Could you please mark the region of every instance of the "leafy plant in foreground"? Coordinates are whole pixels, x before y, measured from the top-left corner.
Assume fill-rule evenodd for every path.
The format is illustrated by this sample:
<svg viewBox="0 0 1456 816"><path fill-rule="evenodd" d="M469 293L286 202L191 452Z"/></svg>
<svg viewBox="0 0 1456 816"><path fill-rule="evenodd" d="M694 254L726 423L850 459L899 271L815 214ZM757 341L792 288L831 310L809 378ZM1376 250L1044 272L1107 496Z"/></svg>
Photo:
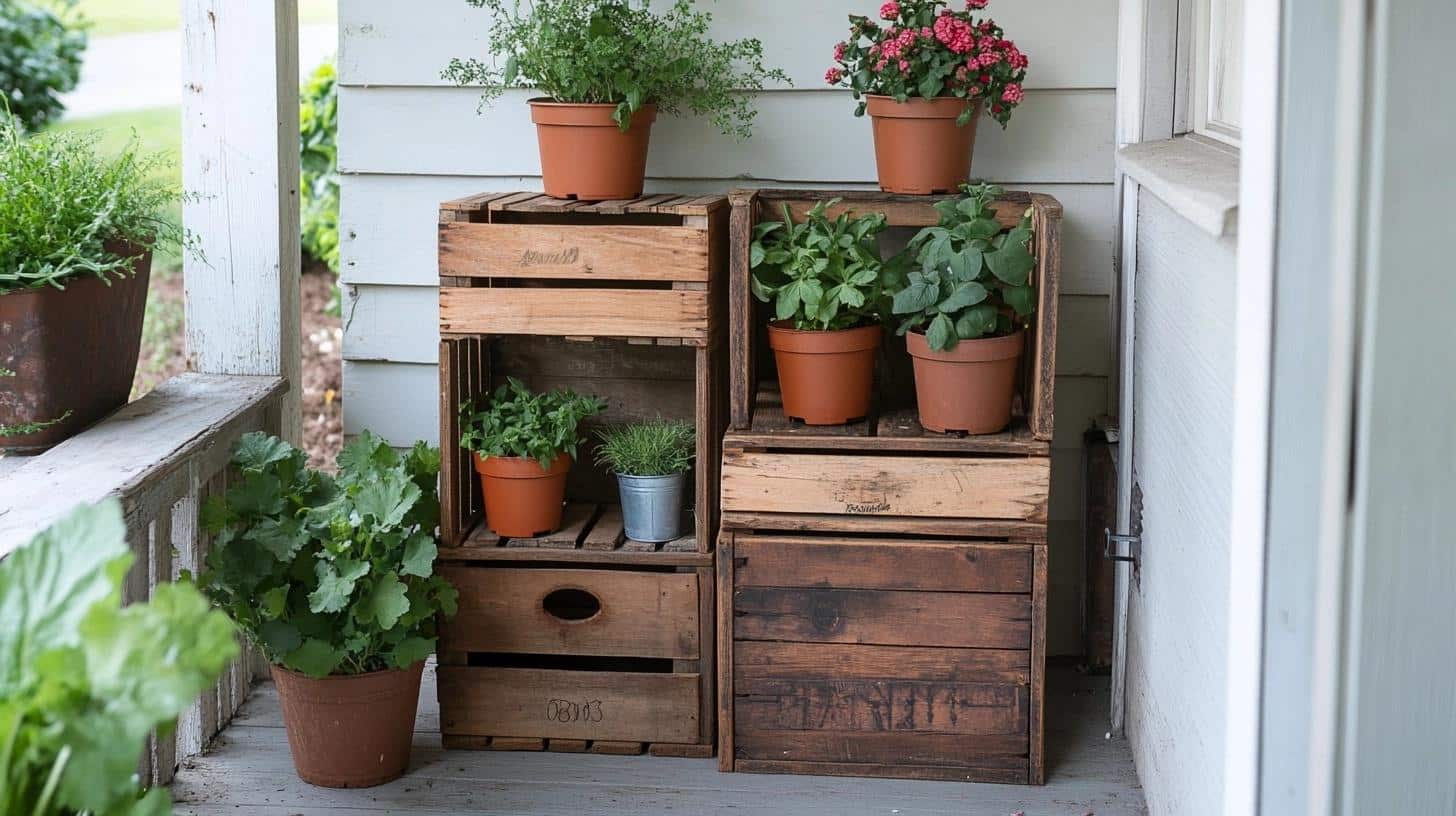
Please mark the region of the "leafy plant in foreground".
<svg viewBox="0 0 1456 816"><path fill-rule="evenodd" d="M442 76L461 85L484 85L483 106L513 87L536 87L558 102L616 104L614 120L626 130L633 114L645 104L655 104L662 113L675 115L685 108L698 115L707 115L723 133L748 138L755 113L751 91L761 90L768 80L789 82L784 72L764 66L762 45L756 38L717 43L707 36L712 14L695 10L692 0L676 0L662 13L651 11L650 0L635 4L619 0L535 0L523 14L518 3L505 0L467 0L473 6L486 8L492 15L490 50L506 62L500 69L474 59L453 59Z"/></svg>
<svg viewBox="0 0 1456 816"><path fill-rule="evenodd" d="M508 378L507 383L497 388L487 405L479 408L468 403L462 406L461 446L482 456L535 458L545 469L562 451L575 457L580 439L578 427L582 420L600 413L606 408L605 402L594 396L584 396L565 390L535 395L517 378Z"/></svg>
<svg viewBox="0 0 1456 816"><path fill-rule="evenodd" d="M433 653L436 643L436 614L454 615L457 591L434 572L439 507L436 490L440 452L421 441L403 455L367 431L344 448L337 457L338 477L307 468L307 454L265 433L248 434L239 441L232 458L242 478L221 497L213 497L202 507L201 522L216 538L201 585L216 604L229 613L275 664L315 677L407 667Z"/></svg>
<svg viewBox="0 0 1456 816"><path fill-rule="evenodd" d="M760 301L773 303L777 320L792 320L796 330L838 330L879 320L884 313L884 286L896 280L895 267L884 264L879 253L878 236L888 226L885 214L877 213L855 217L845 212L833 219L827 218L827 210L841 199L818 202L800 223L795 223L787 203L783 208L783 220L756 224L750 249L751 289Z"/></svg>
<svg viewBox="0 0 1456 816"><path fill-rule="evenodd" d="M664 476L685 472L690 466L695 450L695 433L692 425L682 421L659 420L637 423L601 430L598 435L601 443L597 450L597 460L619 474L634 476Z"/></svg>
<svg viewBox="0 0 1456 816"><path fill-rule="evenodd" d="M172 812L166 790L140 791L134 770L149 733L159 727L163 733L238 653L234 626L189 583L156 585L148 602L121 606L121 586L135 556L127 548L120 504L112 499L95 506L81 506L0 562L0 813L33 816L90 813L111 816L158 816Z"/></svg>
<svg viewBox="0 0 1456 816"><path fill-rule="evenodd" d="M1021 326L1035 308L1035 293L1028 277L1036 262L1029 248L1032 237L1031 214L1029 208L1017 225L1004 232L991 205L1004 192L1001 188L984 183L963 186L964 198L939 201L934 205L940 214L940 224L920 230L905 250L913 253L921 268L909 273L903 287L894 292L893 313L904 317L897 333L923 328L930 348L941 351L956 347L958 340L1007 335Z"/></svg>

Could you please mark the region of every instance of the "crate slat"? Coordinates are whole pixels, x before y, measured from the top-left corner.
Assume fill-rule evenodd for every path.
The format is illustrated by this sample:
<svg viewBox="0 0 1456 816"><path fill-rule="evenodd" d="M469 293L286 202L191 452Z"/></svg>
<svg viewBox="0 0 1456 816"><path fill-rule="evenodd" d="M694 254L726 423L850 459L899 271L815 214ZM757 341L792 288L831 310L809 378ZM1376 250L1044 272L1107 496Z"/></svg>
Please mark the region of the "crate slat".
<svg viewBox="0 0 1456 816"><path fill-rule="evenodd" d="M707 282L710 274L707 230L686 227L601 225L590 228L572 225L451 223L439 226L439 266L441 275L472 278L609 280L614 281Z"/></svg>
<svg viewBox="0 0 1456 816"><path fill-rule="evenodd" d="M440 288L440 329L446 334L495 334L618 337L679 337L698 345L705 344L708 333L708 299L705 292L673 290L627 290L555 287L547 289L519 288Z"/></svg>

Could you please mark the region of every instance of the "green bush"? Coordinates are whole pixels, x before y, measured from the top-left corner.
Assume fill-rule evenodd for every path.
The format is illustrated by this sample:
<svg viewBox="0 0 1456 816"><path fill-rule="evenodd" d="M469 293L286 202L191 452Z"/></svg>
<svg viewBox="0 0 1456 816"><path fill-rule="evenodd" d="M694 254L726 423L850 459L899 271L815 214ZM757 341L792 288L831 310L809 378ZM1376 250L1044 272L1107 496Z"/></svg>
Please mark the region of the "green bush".
<svg viewBox="0 0 1456 816"><path fill-rule="evenodd" d="M580 421L605 411L606 403L595 396L585 396L564 390L536 395L517 379L509 377L507 383L499 387L486 405L478 406L467 403L461 407L462 422L461 446L482 456L534 458L546 468L562 451L575 457L580 439L578 428Z"/></svg>
<svg viewBox="0 0 1456 816"><path fill-rule="evenodd" d="M688 470L695 452L695 434L692 424L680 421L659 420L639 423L599 431L601 443L597 451L597 460L615 473L632 476L662 476L678 474Z"/></svg>
<svg viewBox="0 0 1456 816"><path fill-rule="evenodd" d="M339 268L339 214L340 192L337 164L337 95L335 63L331 60L319 65L302 87L300 96L301 174L300 198L301 212L301 245L304 252L324 263L337 275Z"/></svg>
<svg viewBox="0 0 1456 816"><path fill-rule="evenodd" d="M64 108L58 97L75 88L79 80L83 53L87 43L87 34L74 12L76 0L56 0L50 3L32 2L28 0L0 0L0 94L7 98L11 112L28 131L37 132L56 119Z"/></svg>
<svg viewBox="0 0 1456 816"><path fill-rule="evenodd" d="M131 260L106 250L108 241L122 239L140 247L177 246L183 242L182 228L166 217L180 193L155 170L171 162L164 154L142 154L135 139L116 156L104 156L98 146L102 133L48 132L24 137L14 122L0 117L0 226L0 293L49 285L62 288L67 280L79 276L112 276L128 272Z"/></svg>

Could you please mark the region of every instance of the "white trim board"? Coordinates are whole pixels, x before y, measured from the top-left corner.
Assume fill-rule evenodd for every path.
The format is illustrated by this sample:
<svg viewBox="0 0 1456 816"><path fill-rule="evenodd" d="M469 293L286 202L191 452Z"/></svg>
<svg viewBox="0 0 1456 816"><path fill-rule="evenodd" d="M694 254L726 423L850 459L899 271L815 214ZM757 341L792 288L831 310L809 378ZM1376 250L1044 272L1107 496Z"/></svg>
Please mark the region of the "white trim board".
<svg viewBox="0 0 1456 816"><path fill-rule="evenodd" d="M1197 136L1186 136L1170 139L1130 144L1117 150L1117 168L1169 205L1174 210L1214 237L1231 236L1237 233L1240 186L1240 157L1238 151Z"/></svg>

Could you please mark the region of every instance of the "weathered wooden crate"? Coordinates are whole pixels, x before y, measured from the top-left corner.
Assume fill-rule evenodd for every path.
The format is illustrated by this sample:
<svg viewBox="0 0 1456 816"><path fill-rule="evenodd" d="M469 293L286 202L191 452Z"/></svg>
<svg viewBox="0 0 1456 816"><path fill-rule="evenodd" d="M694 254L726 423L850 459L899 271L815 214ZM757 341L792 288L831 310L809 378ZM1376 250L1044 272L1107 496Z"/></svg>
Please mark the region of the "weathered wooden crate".
<svg viewBox="0 0 1456 816"><path fill-rule="evenodd" d="M724 530L718 547L719 753L722 770L1041 784L1044 780L1043 725L1047 565L1045 540L998 536L934 539L892 535L840 537Z"/></svg>
<svg viewBox="0 0 1456 816"><path fill-rule="evenodd" d="M655 195L629 201L582 202L557 200L534 193L490 193L447 202L440 209L442 530L446 558L523 560L525 550L540 550L543 558L597 562L616 559L644 563L683 564L682 553L708 554L717 528L717 485L721 436L727 422L725 313L728 203L723 196ZM500 539L483 526L479 484L469 454L459 448L459 407L500 385L512 375L536 390L567 388L604 397L609 409L582 428L590 441L580 453L568 481L569 514L564 532L535 539ZM602 426L659 417L694 422L697 436L691 532L678 541L656 546L627 541L622 534L614 478L594 462L593 432ZM685 563L709 563L705 556Z"/></svg>
<svg viewBox="0 0 1456 816"><path fill-rule="evenodd" d="M440 630L438 694L444 743L447 748L562 751L707 757L713 753L715 720L714 580L712 567L587 568L541 563L448 563L440 571L460 592L459 613Z"/></svg>
<svg viewBox="0 0 1456 816"><path fill-rule="evenodd" d="M785 204L796 221L820 201L838 197L844 200L829 211L831 216L846 211L862 214L883 212L891 226L920 228L938 223L939 214L932 205L951 196L909 196L869 191L759 189L734 191L730 196L731 206L729 280L731 402L731 428L735 431L780 431L788 425L779 402L761 399L760 389L777 390L773 356L767 344L766 327L771 315L769 305L757 302L750 290L749 249L754 225L764 220L782 220ZM999 220L1008 227L1018 222L1027 208L1031 209L1037 265L1032 276L1038 299L1029 334L1010 427L1002 433L980 438L973 444L985 448L1003 442L1008 447L1031 449L1031 442L1048 442L1052 439L1060 245L1061 204L1048 195L1011 191L995 204ZM914 418L914 386L910 360L902 338L887 335L876 371L877 389L868 421L849 431L849 435L871 436L888 430L903 438L944 437L922 430ZM773 416L760 416L767 409Z"/></svg>
<svg viewBox="0 0 1456 816"><path fill-rule="evenodd" d="M711 345L717 333L727 248L728 201L722 196L655 195L628 201L581 202L554 199L537 193L490 193L442 203L439 228L440 321L441 335L512 334L631 338L666 344Z"/></svg>

